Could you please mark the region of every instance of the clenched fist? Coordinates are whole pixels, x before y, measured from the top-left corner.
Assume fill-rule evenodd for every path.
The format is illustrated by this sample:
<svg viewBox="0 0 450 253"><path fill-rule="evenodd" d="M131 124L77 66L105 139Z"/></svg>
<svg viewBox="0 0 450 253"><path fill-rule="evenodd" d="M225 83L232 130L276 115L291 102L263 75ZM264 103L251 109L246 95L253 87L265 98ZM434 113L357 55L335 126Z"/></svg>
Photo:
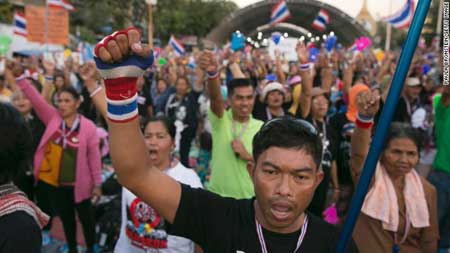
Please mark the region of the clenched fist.
<svg viewBox="0 0 450 253"><path fill-rule="evenodd" d="M369 90L368 91L364 91L359 93L356 98L356 102L358 110L358 113L363 116L370 117L374 117L375 115L378 111L379 110L380 96Z"/></svg>
<svg viewBox="0 0 450 253"><path fill-rule="evenodd" d="M209 51L203 51L200 56L199 61L199 65L201 69L209 73L214 72L216 72L218 69L218 64L213 52Z"/></svg>

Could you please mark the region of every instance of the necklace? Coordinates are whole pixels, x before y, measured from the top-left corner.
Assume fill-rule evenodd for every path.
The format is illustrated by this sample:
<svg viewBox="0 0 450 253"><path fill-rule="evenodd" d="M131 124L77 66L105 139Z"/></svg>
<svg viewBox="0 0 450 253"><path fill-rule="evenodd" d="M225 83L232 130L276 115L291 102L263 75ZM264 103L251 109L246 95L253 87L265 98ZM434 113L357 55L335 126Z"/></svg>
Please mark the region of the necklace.
<svg viewBox="0 0 450 253"><path fill-rule="evenodd" d="M267 247L265 242L264 237L262 230L262 227L255 217L256 227L257 233L259 241L261 247L261 251L262 253L266 253L268 252ZM297 253L303 241L307 230L308 224L308 216L305 214L304 222L302 226L301 232L298 239L296 248L293 253Z"/></svg>

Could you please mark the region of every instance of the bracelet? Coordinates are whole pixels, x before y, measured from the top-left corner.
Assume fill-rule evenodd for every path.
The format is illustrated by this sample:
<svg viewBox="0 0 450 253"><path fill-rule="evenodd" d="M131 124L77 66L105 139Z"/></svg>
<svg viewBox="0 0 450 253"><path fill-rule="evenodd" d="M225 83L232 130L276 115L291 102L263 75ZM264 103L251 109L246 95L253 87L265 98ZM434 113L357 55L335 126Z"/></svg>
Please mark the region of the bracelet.
<svg viewBox="0 0 450 253"><path fill-rule="evenodd" d="M361 113L357 113L357 115L356 119L355 124L358 128L367 129L371 128L373 126L374 122L374 118L372 117L365 116L360 114Z"/></svg>
<svg viewBox="0 0 450 253"><path fill-rule="evenodd" d="M51 82L55 81L54 80L54 76L45 75L45 80Z"/></svg>
<svg viewBox="0 0 450 253"><path fill-rule="evenodd" d="M219 77L219 72L217 71L213 72L207 72L207 76L209 80L213 80Z"/></svg>
<svg viewBox="0 0 450 253"><path fill-rule="evenodd" d="M357 119L361 120L360 121L368 123L368 122L372 122L374 121L374 117L372 116L368 116L362 115L359 113L357 113Z"/></svg>
<svg viewBox="0 0 450 253"><path fill-rule="evenodd" d="M311 65L308 61L308 63L300 64L300 69L301 71L305 71L310 70Z"/></svg>
<svg viewBox="0 0 450 253"><path fill-rule="evenodd" d="M102 86L98 86L91 94L90 92L90 98L94 97L96 94L100 92L103 88Z"/></svg>

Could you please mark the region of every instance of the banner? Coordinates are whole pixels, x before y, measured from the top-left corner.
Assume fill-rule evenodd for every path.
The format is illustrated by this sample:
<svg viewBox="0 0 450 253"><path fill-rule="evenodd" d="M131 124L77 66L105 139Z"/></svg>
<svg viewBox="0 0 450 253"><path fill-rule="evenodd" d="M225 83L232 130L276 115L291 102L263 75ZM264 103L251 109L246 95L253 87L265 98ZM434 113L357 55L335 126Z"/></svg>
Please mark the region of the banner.
<svg viewBox="0 0 450 253"><path fill-rule="evenodd" d="M69 16L68 11L63 9L57 8L48 8L48 38L47 42L50 44L58 44L69 45ZM27 22L27 31L28 35L27 39L33 42L46 43L45 23L46 17L46 8L38 6L27 5L25 8L25 14Z"/></svg>

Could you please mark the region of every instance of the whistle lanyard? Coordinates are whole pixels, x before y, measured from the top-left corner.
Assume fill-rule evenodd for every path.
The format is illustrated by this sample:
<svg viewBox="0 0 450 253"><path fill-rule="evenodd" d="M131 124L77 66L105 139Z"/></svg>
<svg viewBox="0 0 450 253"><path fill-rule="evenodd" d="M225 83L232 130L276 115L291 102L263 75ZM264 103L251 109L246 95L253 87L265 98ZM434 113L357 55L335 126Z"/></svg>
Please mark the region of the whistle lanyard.
<svg viewBox="0 0 450 253"><path fill-rule="evenodd" d="M236 121L232 120L232 131L233 139L239 138L237 139L242 140L244 134L247 129L250 119L249 120L249 121L240 125L242 125L241 130L239 134L240 135L237 135L236 128Z"/></svg>
<svg viewBox="0 0 450 253"><path fill-rule="evenodd" d="M256 225L256 229L259 241L261 248L261 253L266 253L268 252L263 233L262 228L262 227L259 222L255 219ZM302 227L301 232L298 239L296 248L293 253L299 253L299 251L298 251L303 241L307 230L308 224L308 218L306 214L305 215L304 222Z"/></svg>
<svg viewBox="0 0 450 253"><path fill-rule="evenodd" d="M266 107L266 113L267 119L268 121L272 119L273 117L273 116L269 109ZM283 110L282 113L280 116L284 116L285 114Z"/></svg>
<svg viewBox="0 0 450 253"><path fill-rule="evenodd" d="M78 114L75 120L72 125L71 129L66 133L66 124L64 120L62 120L62 125L61 129L62 131L60 139L61 141L61 146L64 148L66 148L67 144L67 137L71 135L77 128L80 122L80 117Z"/></svg>

